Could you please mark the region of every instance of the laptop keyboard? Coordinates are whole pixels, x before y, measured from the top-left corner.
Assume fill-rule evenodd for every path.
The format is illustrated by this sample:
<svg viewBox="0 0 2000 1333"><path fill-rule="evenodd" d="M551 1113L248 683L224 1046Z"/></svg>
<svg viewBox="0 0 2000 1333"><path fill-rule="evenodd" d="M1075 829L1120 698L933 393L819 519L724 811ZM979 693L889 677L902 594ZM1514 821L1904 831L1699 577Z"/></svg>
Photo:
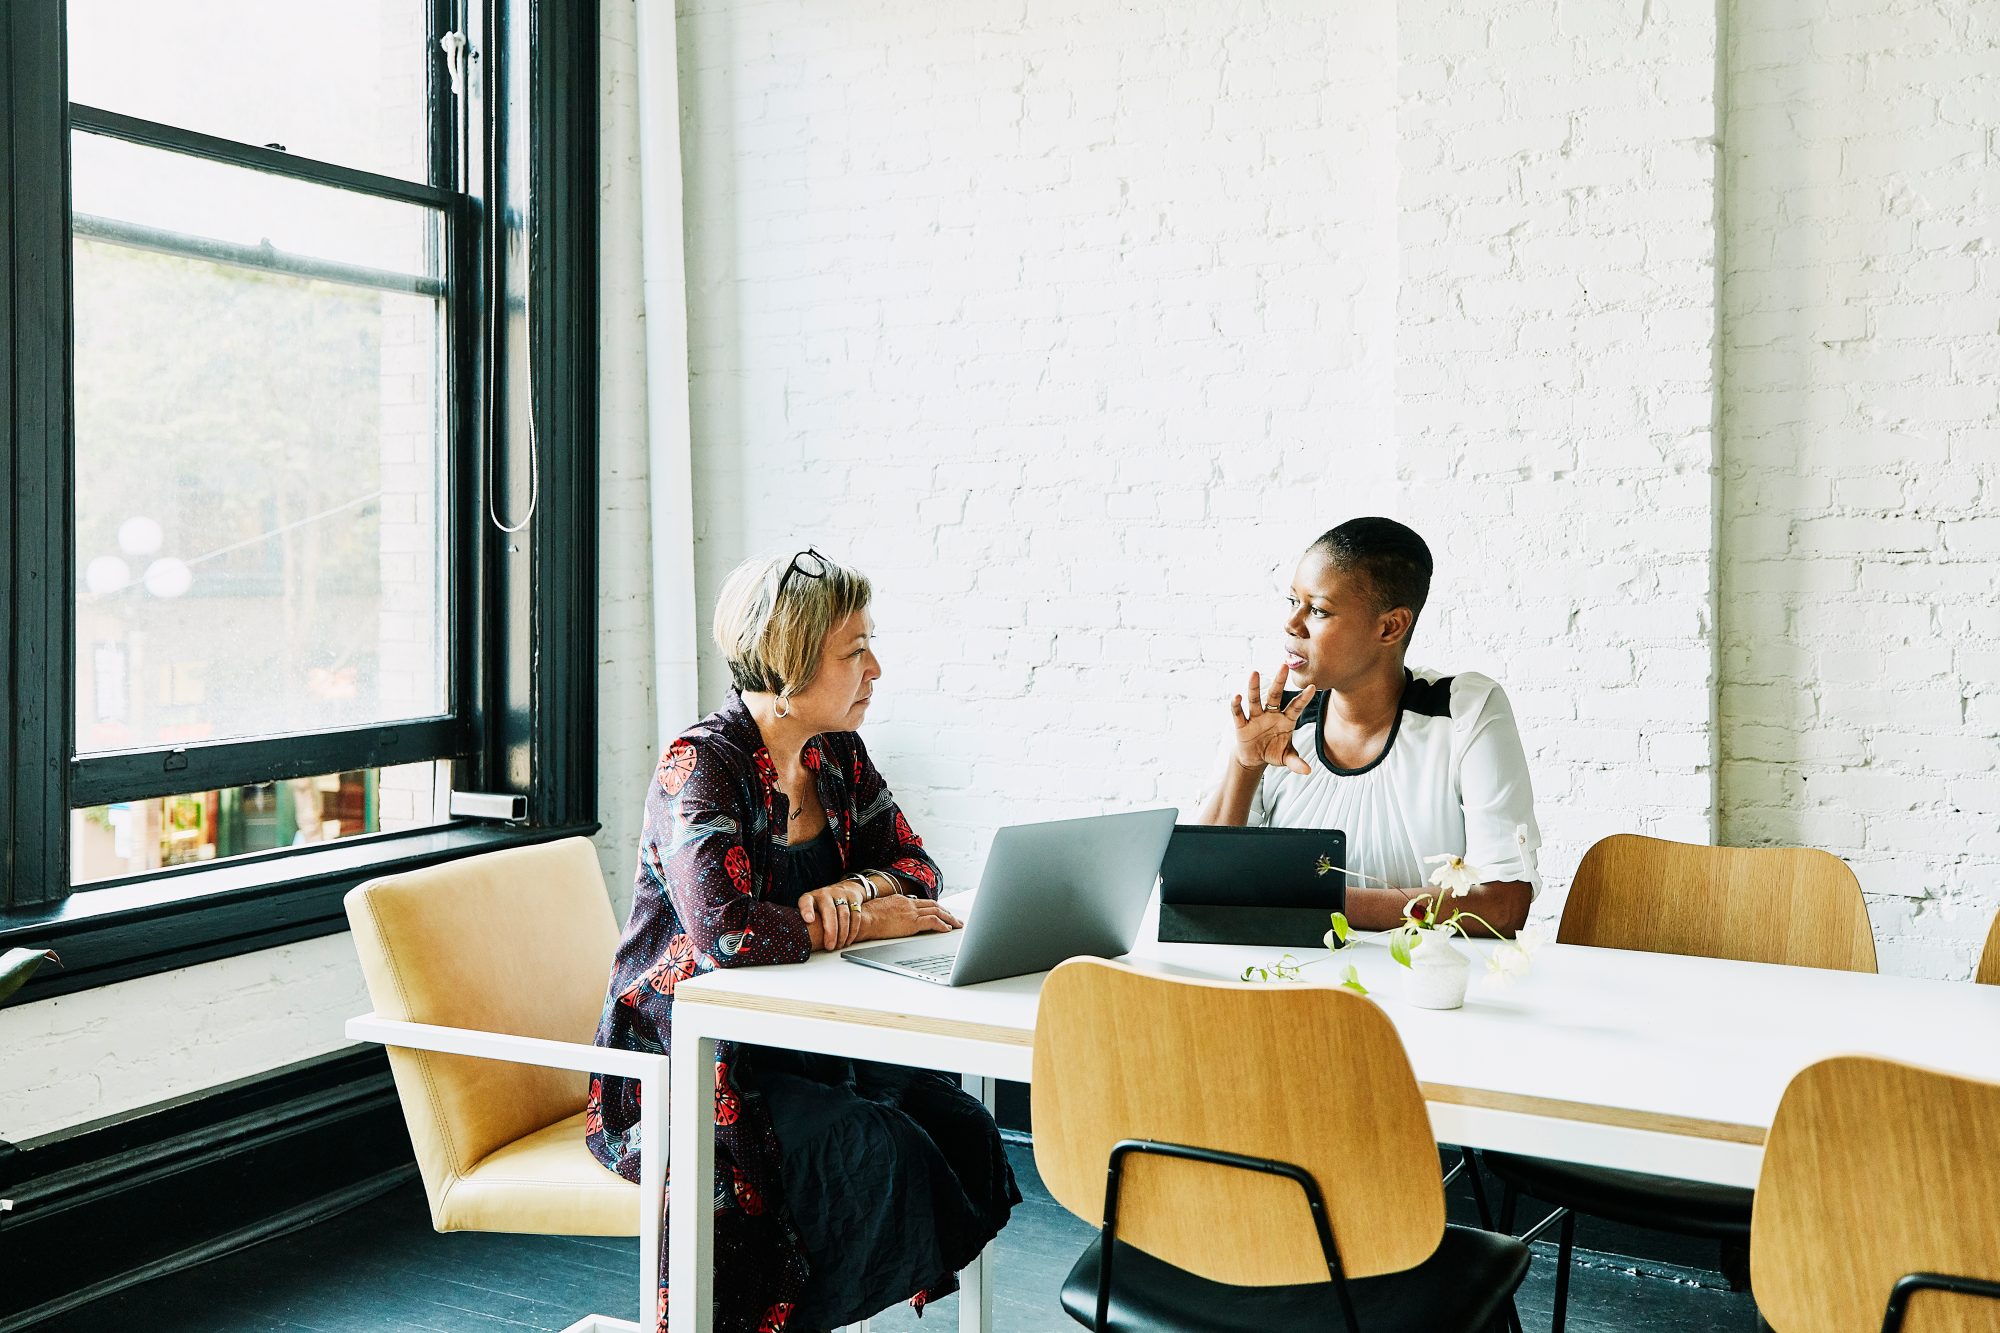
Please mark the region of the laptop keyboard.
<svg viewBox="0 0 2000 1333"><path fill-rule="evenodd" d="M903 970L915 973L930 979L949 980L956 960L956 952L945 952L936 954L898 960L896 966Z"/></svg>

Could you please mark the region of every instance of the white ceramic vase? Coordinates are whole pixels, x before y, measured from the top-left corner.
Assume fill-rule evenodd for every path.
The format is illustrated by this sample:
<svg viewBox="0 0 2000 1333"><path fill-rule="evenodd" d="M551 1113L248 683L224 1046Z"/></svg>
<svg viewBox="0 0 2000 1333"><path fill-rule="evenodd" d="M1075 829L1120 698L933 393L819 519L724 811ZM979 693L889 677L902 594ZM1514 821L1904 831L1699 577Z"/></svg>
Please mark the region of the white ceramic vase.
<svg viewBox="0 0 2000 1333"><path fill-rule="evenodd" d="M1415 1007L1442 1010L1462 1008L1470 974L1470 961L1455 945L1452 933L1444 930L1427 930L1418 933L1418 943L1411 953L1411 964L1408 970L1405 998Z"/></svg>

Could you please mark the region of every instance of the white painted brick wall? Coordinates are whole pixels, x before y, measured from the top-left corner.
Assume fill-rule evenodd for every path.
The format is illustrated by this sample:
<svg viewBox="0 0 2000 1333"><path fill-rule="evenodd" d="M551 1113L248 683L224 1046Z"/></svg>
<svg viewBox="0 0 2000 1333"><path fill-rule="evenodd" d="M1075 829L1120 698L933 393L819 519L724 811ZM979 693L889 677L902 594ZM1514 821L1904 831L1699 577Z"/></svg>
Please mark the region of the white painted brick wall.
<svg viewBox="0 0 2000 1333"><path fill-rule="evenodd" d="M1722 598L1722 832L1731 842L1812 842L1850 859L1868 891L1884 970L1947 977L1968 976L2000 894L2000 612L2000 521L1992 518L2000 481L2000 20L1991 4L1927 6L1902 0L1781 1L1737 8L1727 78Z"/></svg>
<svg viewBox="0 0 2000 1333"><path fill-rule="evenodd" d="M1212 701L1261 650L1256 596L1314 528L1356 511L1397 512L1432 535L1442 566L1417 656L1505 680L1524 720L1548 835L1549 913L1584 846L1611 831L1827 845L1856 860L1879 906L1893 885L1944 883L1939 907L1881 914L1888 968L1962 975L1995 896L1993 789L1995 495L1994 72L1992 19L1977 5L1917 19L1906 0L1846 0L1820 18L1800 0L1734 17L1735 192L1717 192L1717 13L1690 0L1402 4L1393 16L1292 5L1002 10L973 23L945 8L881 1L841 13L718 2L688 5L682 40L702 586L747 552L813 540L877 574L889 679L874 744L959 874L1001 820L1191 794L1213 741ZM1730 342L1718 346L1718 214L1728 219ZM1727 392L1727 469L1712 431Z"/></svg>
<svg viewBox="0 0 2000 1333"><path fill-rule="evenodd" d="M1390 387L1395 255L1393 13L1363 0L1205 3L956 6L889 0L833 6L684 4L681 37L698 547L704 618L723 573L748 552L816 544L873 576L884 679L869 742L952 878L969 879L998 823L1195 798L1222 732L1222 703L1252 665L1273 666L1282 585L1302 547L1333 521L1387 504L1393 467ZM703 658L703 700L718 701L727 677L711 652Z"/></svg>
<svg viewBox="0 0 2000 1333"><path fill-rule="evenodd" d="M1398 223L1401 264L1395 363L1399 510L1431 539L1440 567L1416 654L1490 672L1509 689L1529 749L1550 885L1536 916L1553 916L1581 851L1614 830L1707 841L1712 777L1712 347L1715 298L1712 156L1716 9L1690 3L1466 3L1399 6Z"/></svg>
<svg viewBox="0 0 2000 1333"><path fill-rule="evenodd" d="M343 1020L369 1007L349 936L342 934L0 1011L0 1138L18 1142L253 1075L346 1046ZM600 509L600 853L615 902L628 904L639 821L656 754L646 494L644 347L640 305L632 0L603 0L602 19L603 154L600 317L602 502Z"/></svg>
<svg viewBox="0 0 2000 1333"><path fill-rule="evenodd" d="M0 1137L16 1142L202 1090L344 1047L343 1021L369 1009L350 938L341 934L0 1010Z"/></svg>

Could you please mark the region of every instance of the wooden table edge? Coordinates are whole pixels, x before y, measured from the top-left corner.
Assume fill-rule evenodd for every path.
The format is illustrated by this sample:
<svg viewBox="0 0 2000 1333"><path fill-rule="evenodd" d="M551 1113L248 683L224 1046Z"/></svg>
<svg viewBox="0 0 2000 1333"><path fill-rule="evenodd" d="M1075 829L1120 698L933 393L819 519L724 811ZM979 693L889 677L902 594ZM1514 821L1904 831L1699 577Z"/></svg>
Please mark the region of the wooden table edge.
<svg viewBox="0 0 2000 1333"><path fill-rule="evenodd" d="M1762 1127L1679 1116L1530 1095L1420 1081L1420 1091L1427 1102L1619 1128L1762 1147L1767 1131ZM767 1013L1019 1047L1032 1047L1032 1030L897 1011L857 1009L832 1003L690 988L677 997L677 1003Z"/></svg>
<svg viewBox="0 0 2000 1333"><path fill-rule="evenodd" d="M1524 1094L1419 1082L1420 1092L1427 1102L1485 1110L1508 1112L1569 1122L1591 1124L1762 1147L1767 1136L1767 1128Z"/></svg>
<svg viewBox="0 0 2000 1333"><path fill-rule="evenodd" d="M1033 1030L887 1010L865 1010L828 1003L692 988L676 995L676 1005L697 1004L711 1008L731 1008L839 1023L1023 1047L1033 1046Z"/></svg>

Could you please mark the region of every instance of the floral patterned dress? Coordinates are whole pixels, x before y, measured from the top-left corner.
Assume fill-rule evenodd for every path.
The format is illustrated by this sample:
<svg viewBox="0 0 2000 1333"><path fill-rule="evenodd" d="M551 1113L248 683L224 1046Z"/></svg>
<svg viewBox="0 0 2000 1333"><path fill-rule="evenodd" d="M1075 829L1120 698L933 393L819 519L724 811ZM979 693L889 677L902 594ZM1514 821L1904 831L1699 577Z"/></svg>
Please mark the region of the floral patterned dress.
<svg viewBox="0 0 2000 1333"><path fill-rule="evenodd" d="M780 883L784 844L774 834L788 825L788 801L776 787L776 768L740 695L733 691L724 707L672 742L661 758L647 803L631 917L619 949L596 1042L604 1046L662 1054L670 1048L674 989L679 982L721 967L803 962L811 954L808 930L796 907L796 891ZM813 1269L784 1192L783 1150L755 1081L744 1077L736 1043L720 1042L716 1050L715 1327L718 1333L774 1333L789 1328ZM887 871L911 894L935 899L942 879L854 733L827 733L811 740L804 751L842 868ZM591 1079L586 1142L600 1161L629 1180L640 1179L637 1084L632 1080L600 1075ZM948 1268L924 1291L905 1291L919 1305L953 1286ZM1008 1176L992 1228L996 1231L1016 1193ZM667 1330L664 1232L658 1329Z"/></svg>

